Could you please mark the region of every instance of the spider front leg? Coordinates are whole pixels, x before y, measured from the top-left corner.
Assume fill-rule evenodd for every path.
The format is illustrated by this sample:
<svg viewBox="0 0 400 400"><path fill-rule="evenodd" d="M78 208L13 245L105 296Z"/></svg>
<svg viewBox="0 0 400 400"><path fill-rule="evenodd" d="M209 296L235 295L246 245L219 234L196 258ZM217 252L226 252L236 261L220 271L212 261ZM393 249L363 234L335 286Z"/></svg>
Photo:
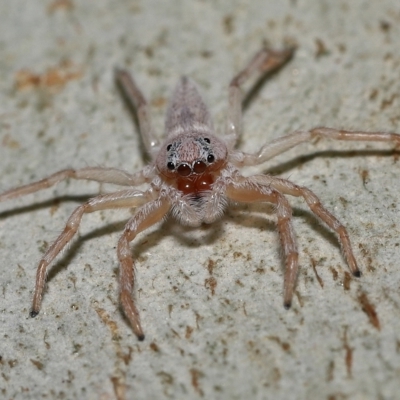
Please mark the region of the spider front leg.
<svg viewBox="0 0 400 400"><path fill-rule="evenodd" d="M249 178L239 177L237 181L226 186L226 196L233 201L244 202L269 202L276 205L277 221L277 226L282 246L285 259L284 288L284 306L287 310L291 305L298 272L298 252L296 239L292 224L292 210L290 204L280 192L266 185L257 184Z"/></svg>
<svg viewBox="0 0 400 400"><path fill-rule="evenodd" d="M347 230L334 215L329 212L321 203L318 197L310 190L308 188L299 186L287 180L271 176L255 176L250 179L261 184L270 186L283 193L298 197L303 197L312 212L330 228L337 233L341 247L343 253L350 270L355 277L360 277L361 273L358 267L352 248Z"/></svg>
<svg viewBox="0 0 400 400"><path fill-rule="evenodd" d="M275 50L264 48L255 54L255 55L245 68L233 78L229 86L228 111L226 132L225 133L227 137L231 136L235 143L240 133L242 117L242 97L241 88L245 82L255 75L261 76L279 68L289 60L293 54L295 49L291 48L282 50Z"/></svg>
<svg viewBox="0 0 400 400"><path fill-rule="evenodd" d="M116 69L115 72L115 78L117 83L120 87L131 106L136 111L139 123L140 132L143 142L148 153L151 154L153 150L159 146L159 142L154 133L151 124L150 114L148 104L140 89L139 89L131 75L126 70Z"/></svg>
<svg viewBox="0 0 400 400"><path fill-rule="evenodd" d="M392 142L399 147L400 143L400 134L388 132L376 132L354 131L349 131L323 127L317 127L307 131L296 131L290 134L274 140L264 146L256 153L252 154L239 152L235 152L235 156L231 161L237 166L248 166L259 165L288 150L302 143L310 141L316 138L323 138L335 140L350 141Z"/></svg>
<svg viewBox="0 0 400 400"><path fill-rule="evenodd" d="M129 244L137 235L137 234L158 222L166 215L170 208L170 202L165 198L160 198L141 207L133 217L128 222L125 227L123 234L118 243L117 253L120 263L120 300L125 314L129 321L135 333L140 341L144 340L144 334L140 322L140 317L139 312L134 302L132 295L134 284L134 265Z"/></svg>
<svg viewBox="0 0 400 400"><path fill-rule="evenodd" d="M118 208L126 208L139 206L151 200L153 196L148 192L144 193L139 191L130 189L98 196L91 199L82 205L76 208L69 218L63 231L47 250L39 264L36 276L36 283L30 316L35 317L39 312L46 280L47 270L49 265L66 245L69 243L78 230L82 217L85 213L89 213L100 210Z"/></svg>
<svg viewBox="0 0 400 400"><path fill-rule="evenodd" d="M69 178L79 180L87 180L96 181L102 183L109 183L124 186L135 186L147 182L151 177L151 171L146 169L133 174L114 168L90 167L79 169L66 169L55 173L41 180L15 188L9 190L0 194L0 202L5 201L42 190L46 189Z"/></svg>

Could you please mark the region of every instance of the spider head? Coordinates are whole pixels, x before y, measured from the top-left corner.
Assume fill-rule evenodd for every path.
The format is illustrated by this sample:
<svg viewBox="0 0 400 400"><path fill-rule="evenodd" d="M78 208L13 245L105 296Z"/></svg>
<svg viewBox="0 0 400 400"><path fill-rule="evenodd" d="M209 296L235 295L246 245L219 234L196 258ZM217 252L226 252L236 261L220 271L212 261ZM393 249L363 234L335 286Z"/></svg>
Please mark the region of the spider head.
<svg viewBox="0 0 400 400"><path fill-rule="evenodd" d="M223 167L226 162L227 154L227 149L224 143L214 135L208 134L191 133L178 135L165 142L158 155L156 161L156 165L158 170L167 180L176 182L179 189L187 193L196 192L203 190L207 190L214 180L214 178Z"/></svg>

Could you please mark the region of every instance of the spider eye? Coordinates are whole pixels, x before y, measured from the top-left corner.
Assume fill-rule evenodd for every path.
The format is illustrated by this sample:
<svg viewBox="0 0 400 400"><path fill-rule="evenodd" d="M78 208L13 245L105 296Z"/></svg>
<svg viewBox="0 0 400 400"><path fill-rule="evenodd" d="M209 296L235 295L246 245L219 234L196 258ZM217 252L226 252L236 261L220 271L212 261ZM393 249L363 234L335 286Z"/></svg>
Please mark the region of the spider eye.
<svg viewBox="0 0 400 400"><path fill-rule="evenodd" d="M207 160L210 164L211 163L215 161L215 159L214 155L210 154L209 154L207 158Z"/></svg>
<svg viewBox="0 0 400 400"><path fill-rule="evenodd" d="M208 138L204 138L204 141L208 143L209 144L210 143L210 139Z"/></svg>
<svg viewBox="0 0 400 400"><path fill-rule="evenodd" d="M172 146L172 144L169 144L166 149L168 150L166 151L170 151L170 150Z"/></svg>
<svg viewBox="0 0 400 400"><path fill-rule="evenodd" d="M194 163L193 170L194 172L198 174L200 174L204 172L207 168L207 165L202 161L197 161Z"/></svg>
<svg viewBox="0 0 400 400"><path fill-rule="evenodd" d="M175 168L175 166L173 162L168 162L167 164L167 168L170 170L174 170ZM169 146L171 146L170 144Z"/></svg>
<svg viewBox="0 0 400 400"><path fill-rule="evenodd" d="M184 163L184 164L179 165L177 171L180 176L188 176L190 175L192 171L190 166L189 165Z"/></svg>

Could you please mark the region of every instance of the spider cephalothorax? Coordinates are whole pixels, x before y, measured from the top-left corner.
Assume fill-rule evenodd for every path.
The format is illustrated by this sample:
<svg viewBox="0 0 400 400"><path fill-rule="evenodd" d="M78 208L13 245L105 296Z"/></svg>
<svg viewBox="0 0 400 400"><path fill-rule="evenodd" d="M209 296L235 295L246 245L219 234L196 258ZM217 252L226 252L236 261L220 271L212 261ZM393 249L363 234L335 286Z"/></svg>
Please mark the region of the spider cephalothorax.
<svg viewBox="0 0 400 400"><path fill-rule="evenodd" d="M156 159L156 165L159 172L166 182L172 185L185 194L193 194L197 196L203 192L211 190L211 186L215 181L226 162L227 154L227 149L225 144L218 138L212 134L204 135L197 133L181 134L172 138L163 145Z"/></svg>

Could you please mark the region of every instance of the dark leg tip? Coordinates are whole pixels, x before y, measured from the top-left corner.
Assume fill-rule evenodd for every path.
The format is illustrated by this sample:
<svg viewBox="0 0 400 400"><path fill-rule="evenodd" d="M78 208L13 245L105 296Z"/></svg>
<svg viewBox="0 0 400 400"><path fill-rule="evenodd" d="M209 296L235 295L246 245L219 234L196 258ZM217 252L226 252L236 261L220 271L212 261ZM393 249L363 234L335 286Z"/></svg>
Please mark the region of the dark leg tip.
<svg viewBox="0 0 400 400"><path fill-rule="evenodd" d="M142 335L138 335L138 340L140 341L144 341L145 337L145 336L143 333Z"/></svg>
<svg viewBox="0 0 400 400"><path fill-rule="evenodd" d="M31 310L29 314L31 318L32 318L36 317L39 313L39 311L37 311Z"/></svg>
<svg viewBox="0 0 400 400"><path fill-rule="evenodd" d="M358 278L362 276L360 275L362 275L360 270L358 270L354 272L353 275L354 277L358 277Z"/></svg>
<svg viewBox="0 0 400 400"><path fill-rule="evenodd" d="M291 308L291 302L286 302L284 303L284 307L287 311L288 310Z"/></svg>

